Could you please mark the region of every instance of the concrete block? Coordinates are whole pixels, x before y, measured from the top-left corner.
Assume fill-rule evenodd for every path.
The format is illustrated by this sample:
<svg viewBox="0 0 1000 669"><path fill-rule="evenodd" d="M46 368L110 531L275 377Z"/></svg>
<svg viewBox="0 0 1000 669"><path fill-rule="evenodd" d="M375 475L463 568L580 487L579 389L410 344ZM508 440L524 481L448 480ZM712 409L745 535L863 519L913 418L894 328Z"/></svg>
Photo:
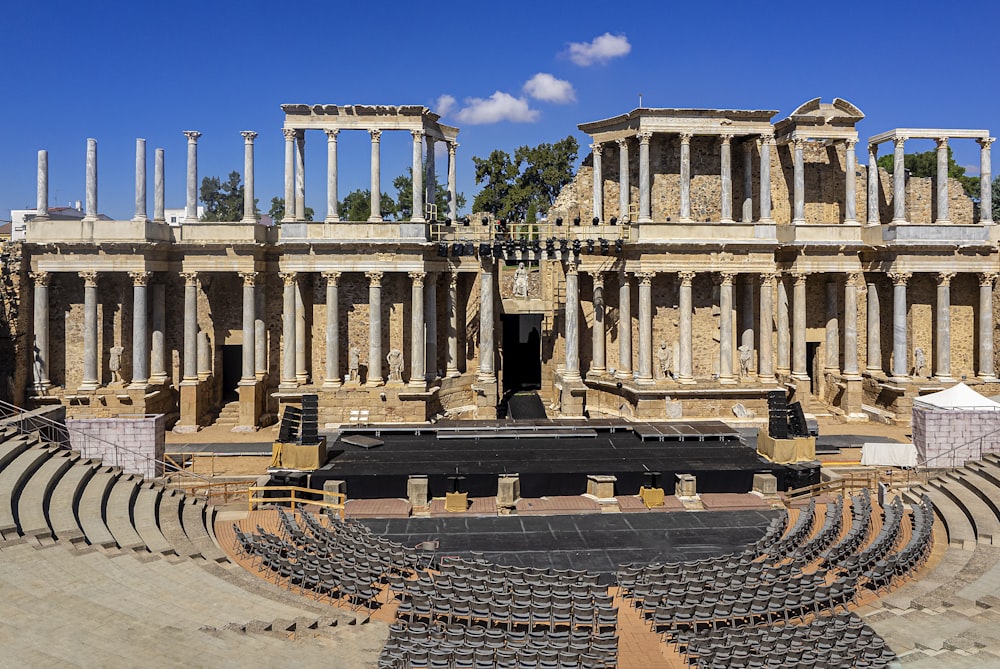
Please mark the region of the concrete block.
<svg viewBox="0 0 1000 669"><path fill-rule="evenodd" d="M603 500L613 499L615 495L614 487L618 477L611 475L588 475L588 481L587 494L592 496L598 499L598 501Z"/></svg>
<svg viewBox="0 0 1000 669"><path fill-rule="evenodd" d="M777 479L773 474L765 473L754 473L752 491L753 493L765 498L773 498L777 497Z"/></svg>
<svg viewBox="0 0 1000 669"><path fill-rule="evenodd" d="M496 502L498 509L513 509L520 498L520 487L519 476L507 474L499 476L498 481L498 490Z"/></svg>
<svg viewBox="0 0 1000 669"><path fill-rule="evenodd" d="M675 491L675 495L679 498L684 497L697 497L697 480L695 476L690 474L676 474L677 480Z"/></svg>
<svg viewBox="0 0 1000 669"><path fill-rule="evenodd" d="M429 505L429 483L426 475L411 475L407 481L407 496L410 503L414 510L427 508Z"/></svg>

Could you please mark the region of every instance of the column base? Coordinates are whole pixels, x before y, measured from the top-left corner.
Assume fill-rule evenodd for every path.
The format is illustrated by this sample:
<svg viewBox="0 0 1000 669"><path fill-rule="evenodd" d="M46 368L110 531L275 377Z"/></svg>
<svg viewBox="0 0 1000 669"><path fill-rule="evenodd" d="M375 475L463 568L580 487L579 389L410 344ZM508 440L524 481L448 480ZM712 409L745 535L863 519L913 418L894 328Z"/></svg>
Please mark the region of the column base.
<svg viewBox="0 0 1000 669"><path fill-rule="evenodd" d="M101 386L95 381L93 382L85 381L78 387L78 392L92 392L97 390Z"/></svg>
<svg viewBox="0 0 1000 669"><path fill-rule="evenodd" d="M934 375L933 380L938 382L947 383L955 382L957 380L949 375Z"/></svg>
<svg viewBox="0 0 1000 669"><path fill-rule="evenodd" d="M1000 379L995 375L988 375L980 374L977 378L983 382L996 382Z"/></svg>
<svg viewBox="0 0 1000 669"><path fill-rule="evenodd" d="M148 383L153 386L166 384L168 380L166 374L162 375L154 375L150 377Z"/></svg>
<svg viewBox="0 0 1000 669"><path fill-rule="evenodd" d="M461 372L456 368L451 369L446 369L446 377L451 378L455 378L461 376Z"/></svg>
<svg viewBox="0 0 1000 669"><path fill-rule="evenodd" d="M407 387L418 392L422 392L426 390L427 384L425 380L421 379L411 380L407 383Z"/></svg>
<svg viewBox="0 0 1000 669"><path fill-rule="evenodd" d="M718 382L723 385L738 385L738 380L734 377L723 377L719 376Z"/></svg>
<svg viewBox="0 0 1000 669"><path fill-rule="evenodd" d="M634 377L632 370L619 370L615 372L614 378L624 380L632 380Z"/></svg>
<svg viewBox="0 0 1000 669"><path fill-rule="evenodd" d="M374 216L368 218L366 222L373 223L380 223L384 221L383 217L379 216L376 217Z"/></svg>
<svg viewBox="0 0 1000 669"><path fill-rule="evenodd" d="M296 391L299 386L297 382L293 381L284 380L279 383L278 387L279 391Z"/></svg>
<svg viewBox="0 0 1000 669"><path fill-rule="evenodd" d="M914 380L907 376L898 376L892 375L894 376L890 376L888 380L893 383L908 383Z"/></svg>
<svg viewBox="0 0 1000 669"><path fill-rule="evenodd" d="M255 380L241 380L238 387L239 397L239 413L238 424L231 431L252 432L257 431L259 424L259 417L262 411L262 393L260 393L260 387Z"/></svg>
<svg viewBox="0 0 1000 669"><path fill-rule="evenodd" d="M148 381L134 381L125 387L129 390L145 390L150 385Z"/></svg>
<svg viewBox="0 0 1000 669"><path fill-rule="evenodd" d="M676 380L679 384L684 385L694 385L698 382L692 377L678 376Z"/></svg>
<svg viewBox="0 0 1000 669"><path fill-rule="evenodd" d="M895 225L906 224L909 222L905 219L899 219L893 218L890 223L890 224Z"/></svg>
<svg viewBox="0 0 1000 669"><path fill-rule="evenodd" d="M325 222L330 223L337 223L341 220L339 216L327 216L324 220Z"/></svg>
<svg viewBox="0 0 1000 669"><path fill-rule="evenodd" d="M790 375L793 380L807 382L811 380L808 374L802 373L798 373L794 372Z"/></svg>
<svg viewBox="0 0 1000 669"><path fill-rule="evenodd" d="M343 384L339 379L327 379L322 386L323 389L331 390L335 390L341 388Z"/></svg>
<svg viewBox="0 0 1000 669"><path fill-rule="evenodd" d="M375 387L380 387L384 385L384 382L382 378L374 378L366 381L364 385L366 387L374 388Z"/></svg>

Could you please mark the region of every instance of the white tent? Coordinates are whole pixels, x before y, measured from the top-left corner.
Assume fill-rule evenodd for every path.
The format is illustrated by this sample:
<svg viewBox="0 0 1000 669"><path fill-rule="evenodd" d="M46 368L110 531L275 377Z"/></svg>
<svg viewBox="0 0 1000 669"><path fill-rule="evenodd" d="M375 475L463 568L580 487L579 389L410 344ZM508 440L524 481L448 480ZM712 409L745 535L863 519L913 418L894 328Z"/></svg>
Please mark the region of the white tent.
<svg viewBox="0 0 1000 669"><path fill-rule="evenodd" d="M960 382L948 389L913 399L913 406L928 409L986 410L1000 410L1000 404L980 394L965 384Z"/></svg>

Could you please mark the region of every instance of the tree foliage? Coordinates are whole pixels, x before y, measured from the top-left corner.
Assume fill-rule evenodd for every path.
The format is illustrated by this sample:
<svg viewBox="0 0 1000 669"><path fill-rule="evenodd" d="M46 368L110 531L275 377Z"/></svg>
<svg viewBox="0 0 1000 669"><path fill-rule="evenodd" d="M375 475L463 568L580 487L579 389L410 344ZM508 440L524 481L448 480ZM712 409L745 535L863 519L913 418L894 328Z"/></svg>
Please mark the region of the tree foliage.
<svg viewBox="0 0 1000 669"><path fill-rule="evenodd" d="M276 223L280 222L285 216L285 203L284 198L276 197L272 197L271 204L268 214L272 219ZM307 206L304 211L305 221L313 221L315 212L313 208Z"/></svg>
<svg viewBox="0 0 1000 669"><path fill-rule="evenodd" d="M991 193L992 217L994 221L1000 221L1000 175L991 183Z"/></svg>
<svg viewBox="0 0 1000 669"><path fill-rule="evenodd" d="M358 189L348 194L340 204L339 209L339 214L342 220L359 222L368 220L371 214L371 192L368 188L364 190ZM380 202L380 212L384 220L394 217L397 211L396 202L387 194L382 192Z"/></svg>
<svg viewBox="0 0 1000 669"><path fill-rule="evenodd" d="M412 168L409 168L405 174L400 175L393 180L393 185L397 192L397 197L395 202L396 218L401 221L410 221L413 215L412 209L413 205L412 190L413 186L412 177ZM449 201L449 194L446 187L442 187L437 181L436 175L434 175L435 193L435 204L437 205L438 219L443 220L447 218L450 212ZM463 193L457 191L456 195L458 211L466 206L466 199Z"/></svg>
<svg viewBox="0 0 1000 669"><path fill-rule="evenodd" d="M543 143L534 147L522 146L515 151L513 160L509 154L501 150L493 150L486 159L474 157L476 184L484 184L482 190L476 195L473 206L474 211L490 212L501 218L525 220L532 205L537 213L545 213L553 203L560 190L573 179L573 167L579 147L575 137L569 136L555 144Z"/></svg>
<svg viewBox="0 0 1000 669"><path fill-rule="evenodd" d="M924 152L904 154L904 167L915 177L934 178L937 174L937 154L936 149ZM969 197L978 200L980 193L979 186L980 178L966 175L966 168L957 164L953 158L952 149L948 146L948 176L960 182ZM877 165L892 174L894 167L894 155L890 154L878 158Z"/></svg>
<svg viewBox="0 0 1000 669"><path fill-rule="evenodd" d="M204 206L204 213L200 220L204 221L223 221L227 222L240 221L244 215L244 187L241 183L241 176L239 172L233 171L229 175L227 180L224 184L218 177L204 177L200 189L200 198ZM257 209L255 199L255 214Z"/></svg>

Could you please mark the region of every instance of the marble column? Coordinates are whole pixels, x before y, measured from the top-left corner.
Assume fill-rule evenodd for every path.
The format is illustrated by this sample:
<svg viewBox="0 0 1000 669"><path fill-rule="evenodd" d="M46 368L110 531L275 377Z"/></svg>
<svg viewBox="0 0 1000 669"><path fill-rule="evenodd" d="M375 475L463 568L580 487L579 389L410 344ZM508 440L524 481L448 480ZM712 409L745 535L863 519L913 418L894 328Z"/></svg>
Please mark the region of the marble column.
<svg viewBox="0 0 1000 669"><path fill-rule="evenodd" d="M424 169L423 158L423 142L426 133L422 130L412 130L412 164L411 168L412 182L411 196L412 200L411 222L422 222L426 220L424 214L424 196L425 192L423 178Z"/></svg>
<svg viewBox="0 0 1000 669"><path fill-rule="evenodd" d="M370 129L369 133L371 137L371 164L370 177L371 185L370 189L371 197L371 205L369 222L381 222L383 220L380 209L380 198L381 194L380 185L380 139L382 131L378 129Z"/></svg>
<svg viewBox="0 0 1000 669"><path fill-rule="evenodd" d="M424 326L424 284L427 273L420 271L408 273L411 280L411 316L410 339L411 346L410 357L410 376L409 383L411 387L422 389L426 388L426 373L425 369L426 357L426 344Z"/></svg>
<svg viewBox="0 0 1000 669"><path fill-rule="evenodd" d="M631 311L631 288L628 274L624 270L619 273L619 312L618 327L619 349L619 362L616 377L622 379L633 379L632 358L632 334Z"/></svg>
<svg viewBox="0 0 1000 669"><path fill-rule="evenodd" d="M745 224L752 224L753 210L753 201L752 194L753 190L752 155L754 146L751 141L746 140L742 143L744 156L743 163L743 198L742 205L741 222Z"/></svg>
<svg viewBox="0 0 1000 669"><path fill-rule="evenodd" d="M383 384L382 369L382 331L381 318L382 314L381 305L381 284L383 277L383 273L379 271L370 271L365 273L369 281L369 358L366 385L371 386L377 386Z"/></svg>
<svg viewBox="0 0 1000 669"><path fill-rule="evenodd" d="M988 137L977 140L981 147L980 160L980 176L981 180L980 185L980 223L985 224L993 224L992 205L992 189L991 156L990 149L991 145L996 139L992 137Z"/></svg>
<svg viewBox="0 0 1000 669"><path fill-rule="evenodd" d="M34 284L34 302L33 321L34 349L32 358L33 386L36 394L44 395L51 385L49 377L49 288L51 277L50 272L41 271L30 273Z"/></svg>
<svg viewBox="0 0 1000 669"><path fill-rule="evenodd" d="M649 153L650 147L650 143L653 133L651 132L639 132L636 136L639 142L639 178L640 200L639 223L651 222L651 188L650 157Z"/></svg>
<svg viewBox="0 0 1000 669"><path fill-rule="evenodd" d="M848 273L845 284L844 299L844 355L843 374L849 378L859 378L858 337L857 319L858 311L857 299L858 287L862 285L863 277L859 272Z"/></svg>
<svg viewBox="0 0 1000 669"><path fill-rule="evenodd" d="M458 143L453 141L447 143L448 155L448 181L449 203L449 218L453 221L457 221L458 217L457 187L456 164L456 151L459 145Z"/></svg>
<svg viewBox="0 0 1000 669"><path fill-rule="evenodd" d="M736 383L733 373L733 281L736 273L728 272L720 272L719 276L720 338L719 379L720 383Z"/></svg>
<svg viewBox="0 0 1000 669"><path fill-rule="evenodd" d="M761 135L760 155L760 222L765 223L773 223L771 207L772 202L771 195L771 146L774 145L774 135L771 133Z"/></svg>
<svg viewBox="0 0 1000 669"><path fill-rule="evenodd" d="M935 322L936 327L935 378L940 381L953 381L951 374L950 304L950 283L955 276L955 272L940 272L937 276L936 315Z"/></svg>
<svg viewBox="0 0 1000 669"><path fill-rule="evenodd" d="M680 164L679 169L680 191L680 207L679 220L682 222L691 222L690 184L690 172L691 168L690 155L690 143L693 136L692 133L684 132L680 134Z"/></svg>
<svg viewBox="0 0 1000 669"><path fill-rule="evenodd" d="M151 285L152 299L151 332L150 383L156 385L167 383L168 377L166 363L165 325L166 321L165 296L165 283L157 282Z"/></svg>
<svg viewBox="0 0 1000 669"><path fill-rule="evenodd" d="M197 349L198 324L197 311L198 272L183 272L179 275L185 281L184 302L183 356L182 384L196 384L198 380Z"/></svg>
<svg viewBox="0 0 1000 669"><path fill-rule="evenodd" d="M890 272L889 276L893 282L893 353L892 376L898 379L904 380L909 376L908 361L907 326L907 284L911 276L909 272Z"/></svg>
<svg viewBox="0 0 1000 669"><path fill-rule="evenodd" d="M880 224L879 200L880 187L879 189L879 169L877 163L878 144L868 144L867 198L867 225L876 225Z"/></svg>
<svg viewBox="0 0 1000 669"><path fill-rule="evenodd" d="M429 204L436 205L437 201L436 188L437 180L436 182L435 145L435 137L427 136L427 155L425 168L425 202Z"/></svg>
<svg viewBox="0 0 1000 669"><path fill-rule="evenodd" d="M295 144L296 148L295 207L295 213L296 219L302 221L306 220L305 209L305 131L301 129L297 131Z"/></svg>
<svg viewBox="0 0 1000 669"><path fill-rule="evenodd" d="M792 377L801 380L809 380L809 370L807 369L806 338L807 308L806 299L807 295L806 286L808 274L803 272L793 273L794 282L793 291L793 299L792 368L791 373Z"/></svg>
<svg viewBox="0 0 1000 669"><path fill-rule="evenodd" d="M881 325L880 300L877 285L873 274L867 283L867 351L866 372L873 376L880 376L883 372L881 341Z"/></svg>
<svg viewBox="0 0 1000 669"><path fill-rule="evenodd" d="M197 204L198 198L197 169L197 142L202 133L196 131L184 131L184 134L187 139L187 159L186 182L186 206L184 223L198 222Z"/></svg>
<svg viewBox="0 0 1000 669"><path fill-rule="evenodd" d="M294 221L296 212L294 204L295 202L295 141L298 131L293 128L283 128L282 130L285 140L284 167L284 202L285 206L282 221Z"/></svg>
<svg viewBox="0 0 1000 669"><path fill-rule="evenodd" d="M840 372L840 357L839 353L840 343L839 312L839 287L837 279L830 278L825 282L826 296L825 357L824 369L829 373L836 374Z"/></svg>
<svg viewBox="0 0 1000 669"><path fill-rule="evenodd" d="M204 331L199 331L197 335L197 376L200 381L205 381L211 376L213 366L211 346L208 333Z"/></svg>
<svg viewBox="0 0 1000 669"><path fill-rule="evenodd" d="M342 385L341 381L339 359L340 343L339 339L340 331L339 308L339 281L342 273L338 271L323 271L322 276L326 283L326 334L325 338L326 358L325 378L323 388L334 389Z"/></svg>
<svg viewBox="0 0 1000 669"><path fill-rule="evenodd" d="M601 143L595 142L590 145L592 153L593 177L593 217L603 221L603 183L602 156L603 148Z"/></svg>
<svg viewBox="0 0 1000 669"><path fill-rule="evenodd" d="M296 294L297 272L281 272L280 276L283 282L283 326L282 339L283 353L280 380L280 386L286 388L297 388L296 367Z"/></svg>
<svg viewBox="0 0 1000 669"><path fill-rule="evenodd" d="M635 380L640 383L652 383L653 379L652 372L652 321L653 316L652 299L652 281L655 276L654 272L640 272L635 275L639 279L638 296L639 315L638 368Z"/></svg>
<svg viewBox="0 0 1000 669"><path fill-rule="evenodd" d="M580 379L579 349L580 319L579 286L579 277L577 264L571 260L566 264L565 273L565 288L566 292L565 301L565 354L563 378L572 381Z"/></svg>
<svg viewBox="0 0 1000 669"><path fill-rule="evenodd" d="M338 181L338 141L339 129L324 129L328 140L327 145L327 213L325 218L326 222L339 222Z"/></svg>
<svg viewBox="0 0 1000 669"><path fill-rule="evenodd" d="M425 357L425 377L428 382L432 382L438 378L437 317L437 291L438 273L428 273L424 290L424 317Z"/></svg>
<svg viewBox="0 0 1000 669"><path fill-rule="evenodd" d="M148 326L149 322L147 300L147 288L152 272L146 271L128 272L133 282L133 308L132 319L133 323L132 342L132 365L131 388L144 388L148 385L150 368L150 343L148 333Z"/></svg>
<svg viewBox="0 0 1000 669"><path fill-rule="evenodd" d="M740 285L740 289L738 309L740 322L739 343L750 351L752 356L755 351L754 312L754 282L752 276L746 275ZM751 367L749 371L752 376L755 366L751 360Z"/></svg>
<svg viewBox="0 0 1000 669"><path fill-rule="evenodd" d="M801 224L805 223L805 193L804 170L804 151L805 139L796 137L791 140L793 151L793 215L792 224Z"/></svg>
<svg viewBox="0 0 1000 669"><path fill-rule="evenodd" d="M766 381L772 381L774 377L774 367L772 345L772 335L774 307L773 297L774 293L774 282L779 276L775 273L765 273L760 275L759 298L759 335L758 374L760 378Z"/></svg>
<svg viewBox="0 0 1000 669"><path fill-rule="evenodd" d="M857 180L856 151L855 147L857 142L857 138L850 138L845 141L845 222L847 224L857 224L857 201L856 190Z"/></svg>
<svg viewBox="0 0 1000 669"><path fill-rule="evenodd" d="M148 220L147 210L146 167L146 140L141 138L136 138L136 144L135 167L135 211L133 220L139 222L144 222Z"/></svg>
<svg viewBox="0 0 1000 669"><path fill-rule="evenodd" d="M488 259L481 259L480 288L480 332L479 371L478 382L483 383L494 383L496 379L494 365L494 279L492 261Z"/></svg>
<svg viewBox="0 0 1000 669"><path fill-rule="evenodd" d="M156 222L165 222L165 186L164 163L164 149L156 148L154 155L154 213L153 220Z"/></svg>
<svg viewBox="0 0 1000 669"><path fill-rule="evenodd" d="M242 372L240 384L249 385L256 383L256 347L255 343L256 299L255 289L258 273L254 271L240 272L239 276L243 279L242 303Z"/></svg>
<svg viewBox="0 0 1000 669"><path fill-rule="evenodd" d="M948 166L949 160L948 137L941 137L936 139L936 163L936 188L937 206L935 220L935 224L947 224L951 223L949 216L948 175Z"/></svg>
<svg viewBox="0 0 1000 669"><path fill-rule="evenodd" d="M604 313L605 307L603 294L604 288L604 280L603 273L597 271L593 276L593 290L592 303L594 311L592 333L592 358L589 373L596 375L605 375L606 369L605 334Z"/></svg>
<svg viewBox="0 0 1000 669"><path fill-rule="evenodd" d="M304 285L307 276L303 273L299 273L298 280L295 284L295 374L297 383L301 385L308 382L310 376L309 372L307 343L309 338L306 323L306 313L304 299Z"/></svg>
<svg viewBox="0 0 1000 669"><path fill-rule="evenodd" d="M458 316L458 271L451 271L448 275L447 301L446 306L448 312L447 329L447 350L446 377L458 377L461 373L458 367L458 331L459 327Z"/></svg>
<svg viewBox="0 0 1000 669"><path fill-rule="evenodd" d="M777 294L776 345L776 371L779 376L787 376L791 373L790 356L789 305L787 286L787 276L779 274L776 282Z"/></svg>
<svg viewBox="0 0 1000 669"><path fill-rule="evenodd" d="M725 133L720 136L721 195L721 222L726 223L732 223L732 182L731 149L732 134Z"/></svg>
<svg viewBox="0 0 1000 669"><path fill-rule="evenodd" d="M97 220L98 212L98 198L97 147L97 140L92 138L88 138L87 143L86 166L86 182L85 215L84 220L92 221Z"/></svg>
<svg viewBox="0 0 1000 669"><path fill-rule="evenodd" d="M266 286L265 281L266 273L259 273L255 287L255 339L255 375L258 380L263 380L268 373L267 354L268 350L267 331L265 320L266 310Z"/></svg>
<svg viewBox="0 0 1000 669"><path fill-rule="evenodd" d="M678 381L683 384L693 384L693 351L692 328L692 287L695 271L681 271L677 273L679 283L678 307L679 315L679 326Z"/></svg>
<svg viewBox="0 0 1000 669"><path fill-rule="evenodd" d="M906 209L905 205L906 185L904 155L904 148L906 137L898 137L893 140L894 144L894 158L893 181L894 190L893 201L894 213L892 221L893 224L906 224Z"/></svg>
<svg viewBox="0 0 1000 669"><path fill-rule="evenodd" d="M258 133L251 131L241 131L241 134L244 139L244 211L242 219L242 223L255 224L258 219L255 202L255 177L254 154L254 141Z"/></svg>
<svg viewBox="0 0 1000 669"><path fill-rule="evenodd" d="M988 272L979 274L978 344L979 358L979 376L982 381L996 381L994 357L993 314L993 288L997 273Z"/></svg>
<svg viewBox="0 0 1000 669"><path fill-rule="evenodd" d="M100 383L98 375L98 308L97 281L98 273L93 271L86 271L79 274L84 282L84 325L83 330L84 360L83 379L79 390L84 391L96 390Z"/></svg>
<svg viewBox="0 0 1000 669"><path fill-rule="evenodd" d="M36 209L35 220L40 220L48 218L48 155L47 150L39 150L37 156L37 176Z"/></svg>
<svg viewBox="0 0 1000 669"><path fill-rule="evenodd" d="M623 223L629 215L630 195L630 184L629 186L630 175L628 138L621 138L616 140L619 151L619 210L618 217Z"/></svg>

